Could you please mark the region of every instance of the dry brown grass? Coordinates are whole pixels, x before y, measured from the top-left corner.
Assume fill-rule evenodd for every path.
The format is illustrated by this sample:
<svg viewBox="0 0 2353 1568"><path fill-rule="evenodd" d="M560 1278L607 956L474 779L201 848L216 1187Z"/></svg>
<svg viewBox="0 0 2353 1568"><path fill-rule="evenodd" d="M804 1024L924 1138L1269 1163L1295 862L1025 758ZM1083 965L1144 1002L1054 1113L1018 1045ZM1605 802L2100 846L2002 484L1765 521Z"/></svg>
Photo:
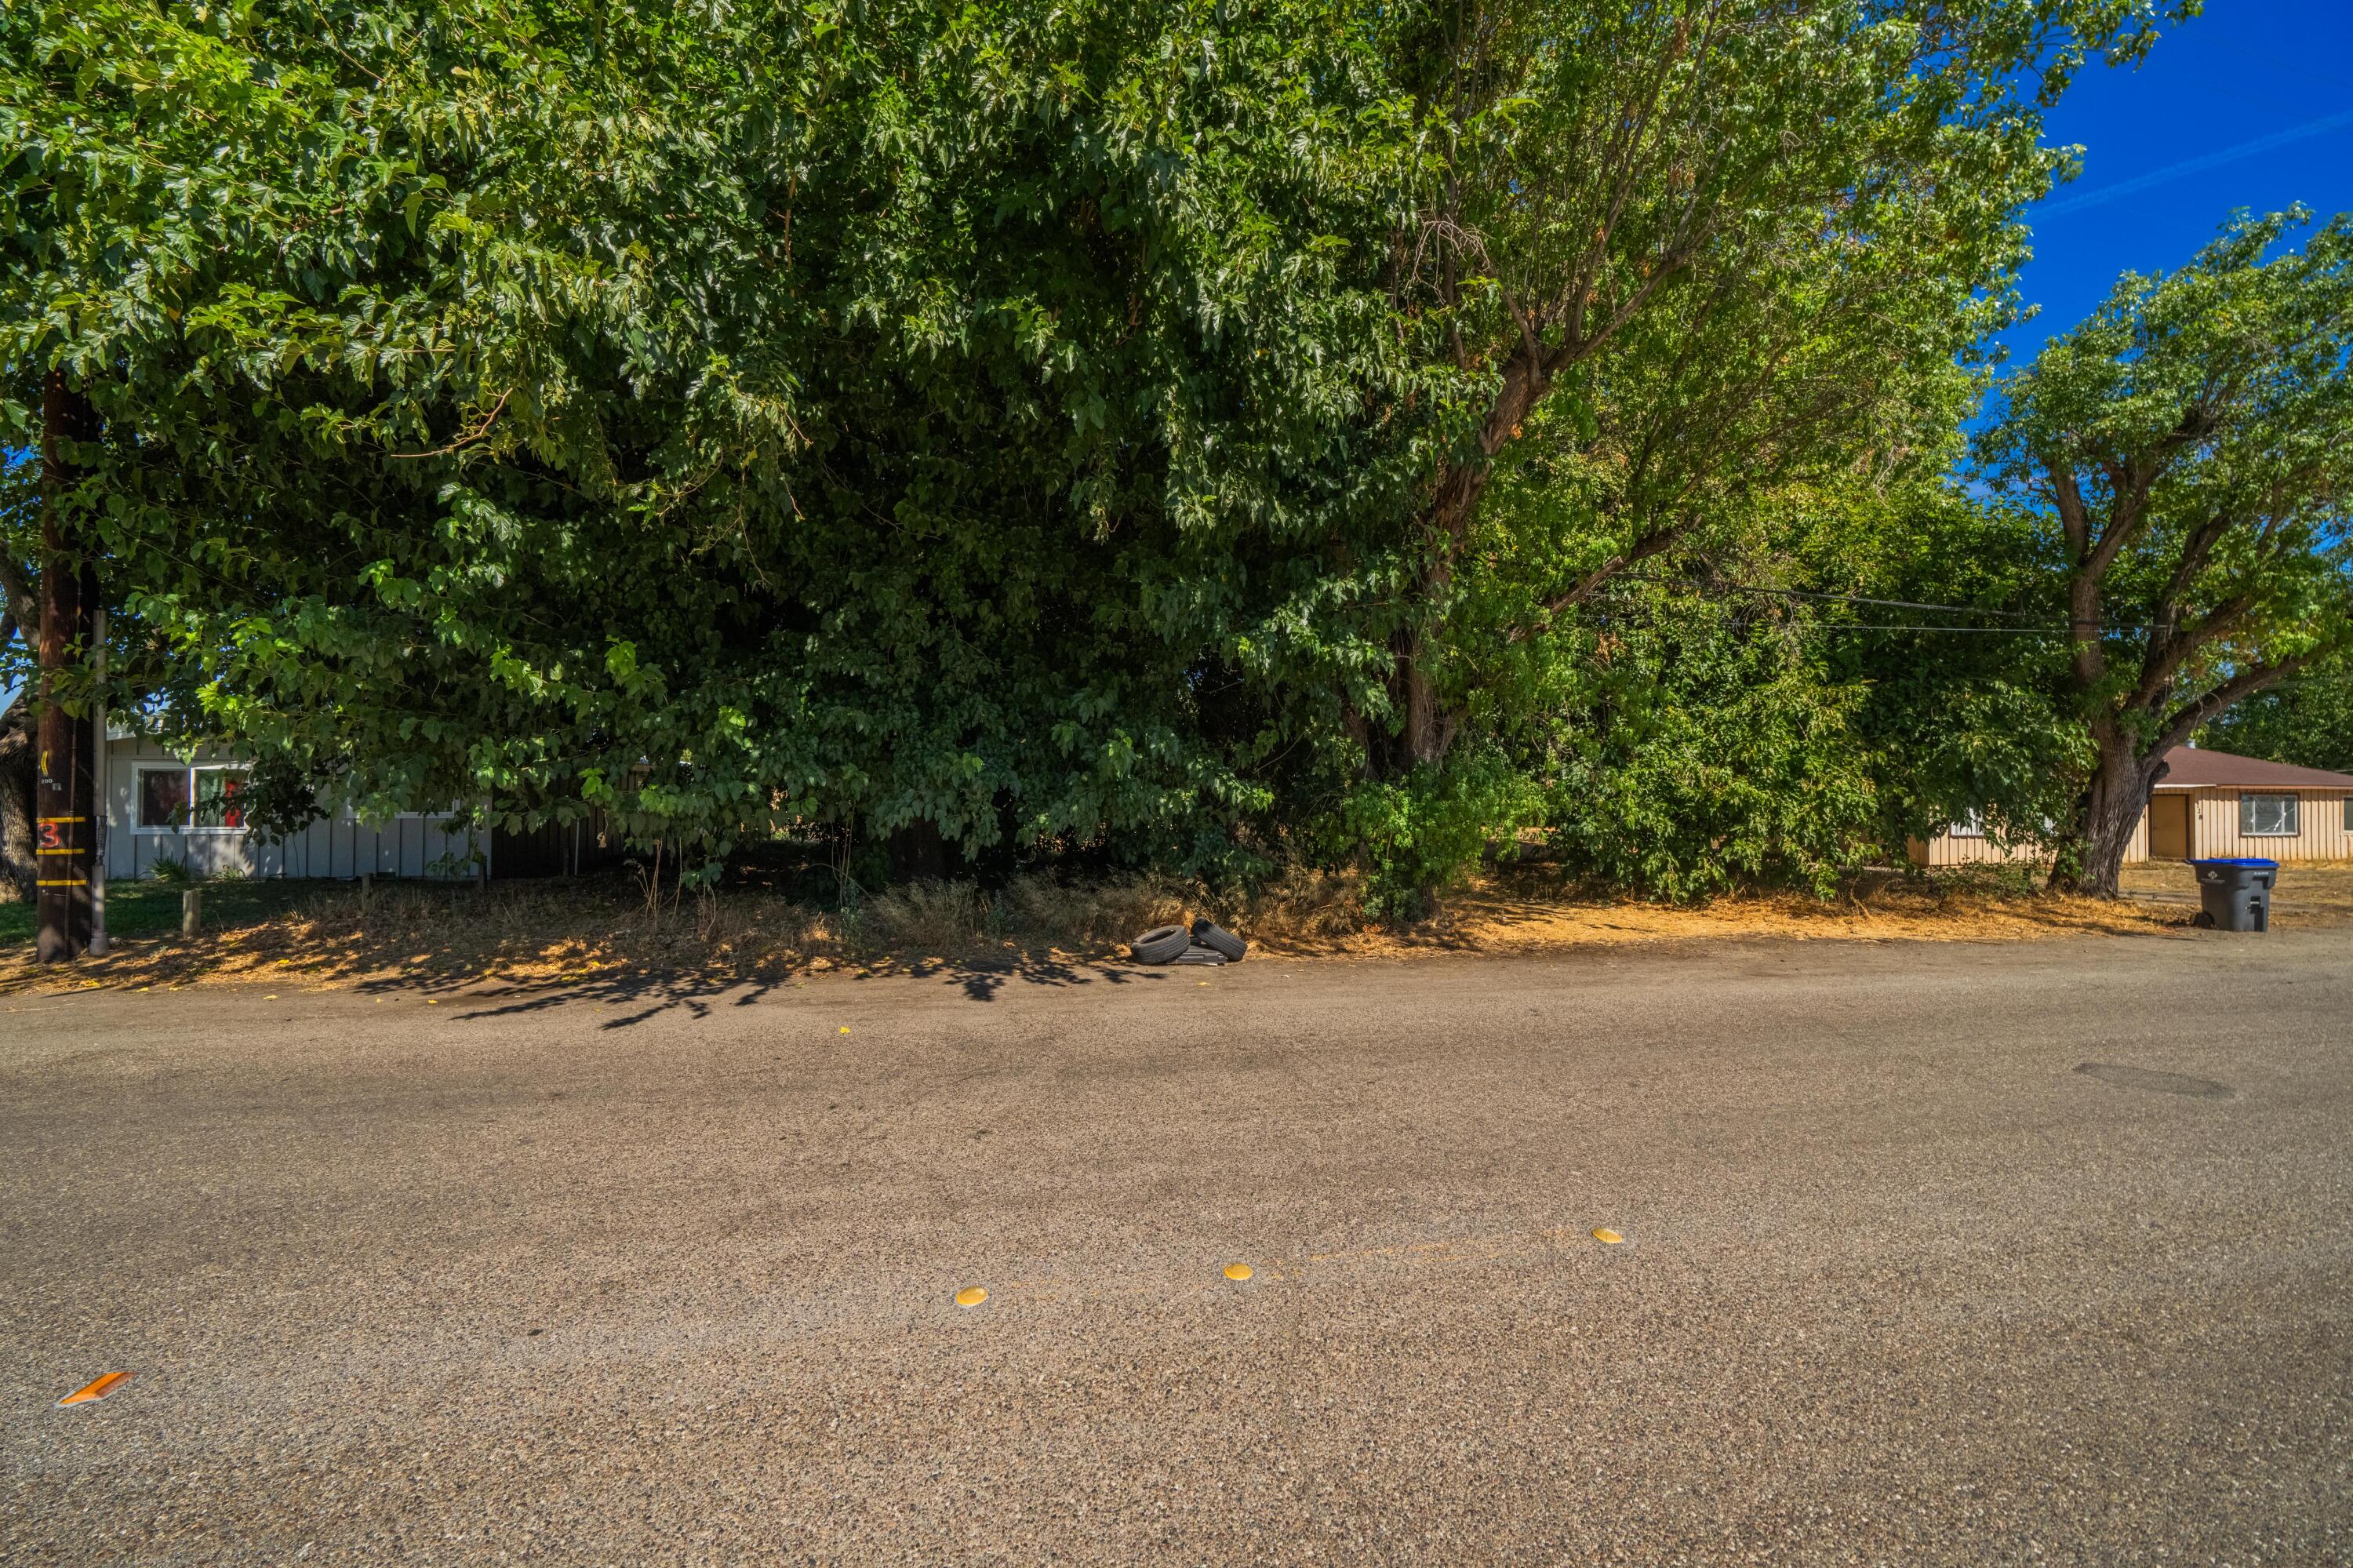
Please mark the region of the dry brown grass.
<svg viewBox="0 0 2353 1568"><path fill-rule="evenodd" d="M2275 889L2275 907L2282 919L2338 919L2353 916L2353 861L2295 862L2282 865ZM2156 862L2126 866L2120 883L2127 895L2183 905L2195 909L2199 901L2197 884L2187 863L2177 862Z"/></svg>
<svg viewBox="0 0 2353 1568"><path fill-rule="evenodd" d="M1583 893L1543 865L1502 867L1448 897L1437 917L1408 929L1366 925L1357 915L1357 885L1349 875L1300 875L1229 901L1173 879L1111 878L1073 885L1032 876L989 894L965 883L891 889L849 912L823 912L758 888L690 898L655 912L626 884L501 885L490 891L410 884L379 887L364 906L355 887L322 887L273 916L194 940L123 941L109 958L76 965L69 975L33 969L22 948L0 958L0 991L69 986L286 980L315 985L460 984L493 980L543 985L656 975L702 983L831 970L1061 974L1075 966L1123 960L1126 938L1141 929L1205 913L1250 938L1260 951L1283 956L1369 959L1450 950L1509 952L1733 938L2002 941L2088 933L2156 932L2184 926L2190 909L2163 903L2049 897L2011 874L1983 868L1922 877L1889 872L1862 874L1829 901L1794 894L1750 894L1686 907ZM2320 876L2296 866L2282 893L2305 900L2327 889L2322 917L2353 916L2353 867ZM2179 884L2195 896L2186 868L2134 868L2133 886Z"/></svg>

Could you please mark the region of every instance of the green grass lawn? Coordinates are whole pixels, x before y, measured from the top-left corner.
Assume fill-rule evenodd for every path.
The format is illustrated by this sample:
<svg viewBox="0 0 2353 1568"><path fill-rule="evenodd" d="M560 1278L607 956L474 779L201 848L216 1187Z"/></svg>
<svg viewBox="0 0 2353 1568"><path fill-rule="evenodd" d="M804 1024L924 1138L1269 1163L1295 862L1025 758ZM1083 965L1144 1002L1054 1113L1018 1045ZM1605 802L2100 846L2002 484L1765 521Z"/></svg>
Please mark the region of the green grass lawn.
<svg viewBox="0 0 2353 1568"><path fill-rule="evenodd" d="M203 922L208 933L263 920L319 890L350 885L314 879L272 879L205 883L203 886ZM111 937L129 938L176 933L180 924L182 886L150 881L111 883L107 894L107 927ZM21 901L0 903L0 952L33 942L36 928L35 904Z"/></svg>

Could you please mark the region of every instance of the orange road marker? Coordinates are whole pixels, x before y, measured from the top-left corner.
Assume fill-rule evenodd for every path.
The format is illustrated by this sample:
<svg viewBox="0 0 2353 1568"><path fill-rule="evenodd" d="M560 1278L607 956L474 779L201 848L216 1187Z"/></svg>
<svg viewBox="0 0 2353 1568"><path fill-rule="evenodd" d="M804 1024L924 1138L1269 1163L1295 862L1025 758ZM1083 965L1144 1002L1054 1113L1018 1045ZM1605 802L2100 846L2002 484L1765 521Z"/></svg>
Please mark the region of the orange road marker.
<svg viewBox="0 0 2353 1568"><path fill-rule="evenodd" d="M1607 1245L1620 1245L1624 1239L1620 1234L1609 1228L1597 1228L1590 1234L1598 1240Z"/></svg>
<svg viewBox="0 0 2353 1568"><path fill-rule="evenodd" d="M976 1286L965 1287L956 1293L955 1299L958 1307L967 1308L976 1307L987 1299L988 1292L984 1288Z"/></svg>
<svg viewBox="0 0 2353 1568"><path fill-rule="evenodd" d="M69 1407L100 1401L135 1375L128 1372L115 1372L107 1374L57 1401L58 1407Z"/></svg>
<svg viewBox="0 0 2353 1568"><path fill-rule="evenodd" d="M1253 1277L1254 1271L1248 1264L1235 1263L1226 1266L1223 1271L1224 1277L1230 1281L1240 1282L1249 1280Z"/></svg>

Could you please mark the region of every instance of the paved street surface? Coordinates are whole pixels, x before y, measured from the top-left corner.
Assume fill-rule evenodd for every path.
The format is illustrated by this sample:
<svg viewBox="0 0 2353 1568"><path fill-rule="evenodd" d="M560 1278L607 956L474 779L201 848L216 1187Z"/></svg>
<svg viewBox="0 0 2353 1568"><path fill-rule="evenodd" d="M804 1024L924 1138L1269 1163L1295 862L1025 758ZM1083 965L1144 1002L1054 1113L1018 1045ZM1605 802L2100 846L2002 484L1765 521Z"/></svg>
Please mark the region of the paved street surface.
<svg viewBox="0 0 2353 1568"><path fill-rule="evenodd" d="M0 999L0 1560L13 1563L2343 1563L2353 1561L2353 933L2337 929L1936 947L1742 942L1592 956L827 979L761 991L583 985L550 992L220 991ZM115 1369L139 1375L100 1404L58 1410L58 1396Z"/></svg>

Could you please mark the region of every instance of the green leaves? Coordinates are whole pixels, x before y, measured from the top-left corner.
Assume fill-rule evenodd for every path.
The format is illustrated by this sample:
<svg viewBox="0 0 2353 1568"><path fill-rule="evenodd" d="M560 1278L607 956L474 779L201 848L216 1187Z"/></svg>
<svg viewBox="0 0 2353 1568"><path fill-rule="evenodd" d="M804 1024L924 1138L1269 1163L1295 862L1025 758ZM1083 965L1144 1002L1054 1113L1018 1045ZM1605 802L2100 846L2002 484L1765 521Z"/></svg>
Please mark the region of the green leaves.
<svg viewBox="0 0 2353 1568"><path fill-rule="evenodd" d="M2004 311L2016 210L2056 166L2010 84L2083 48L2130 48L2149 11L2133 1L1683 6L1404 8L908 5L689 11L565 0L261 1L199 12L142 0L29 0L0 20L0 440L27 440L39 375L66 366L106 421L71 524L135 621L117 672L183 731L255 748L370 810L463 806L524 825L599 803L636 836L716 846L784 819L888 832L927 821L953 842L1236 870L1293 855L1372 855L1385 888L1440 883L1593 752L1562 718L1618 722L1579 683L1598 585L1632 563L1746 548L1769 503L1803 486L1895 486L1946 461L1972 382L1954 363ZM1760 656L1745 670L1776 694L1749 730L1784 779L1831 754L1847 695L1805 697L1803 669ZM1725 863L1818 875L1847 830L1782 825ZM1444 742L1388 767L1415 711Z"/></svg>

